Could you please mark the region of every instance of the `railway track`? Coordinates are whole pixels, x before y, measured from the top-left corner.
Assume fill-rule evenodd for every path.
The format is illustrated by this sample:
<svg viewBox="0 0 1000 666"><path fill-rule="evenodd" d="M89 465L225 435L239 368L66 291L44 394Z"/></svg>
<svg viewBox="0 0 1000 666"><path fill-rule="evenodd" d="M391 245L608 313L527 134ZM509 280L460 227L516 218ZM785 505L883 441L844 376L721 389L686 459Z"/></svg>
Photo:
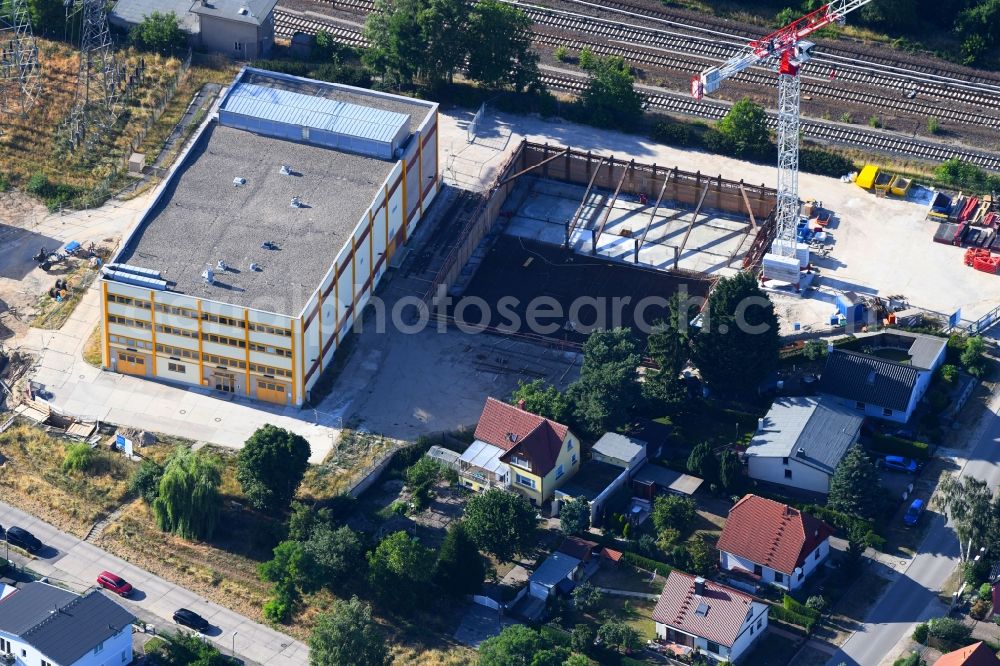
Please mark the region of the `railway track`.
<svg viewBox="0 0 1000 666"><path fill-rule="evenodd" d="M801 127L806 138L881 152L903 155L934 161L943 161L957 157L988 170L1000 172L1000 156L951 146L897 136L887 133L803 119ZM275 8L275 29L278 36L289 37L296 32L314 34L322 30L327 32L336 40L352 46L364 46L368 44L359 31L335 22L315 19ZM730 107L725 103L708 100L695 100L683 94L643 93L648 107L716 121L724 116ZM540 77L543 84L554 89L577 93L585 89L587 78L544 74ZM769 121L773 128L775 121L773 115L769 114Z"/></svg>
<svg viewBox="0 0 1000 666"><path fill-rule="evenodd" d="M956 157L991 171L1000 172L1000 155L993 154L903 137L885 132L881 132L846 126L830 122L815 121L803 119L801 125L803 135L811 140L855 147L880 152L908 156L935 162L942 162ZM719 120L729 111L729 105L721 102L694 99L681 94L643 93L648 107L711 120ZM586 79L564 76L545 74L540 77L545 87L578 93L586 88ZM768 123L773 129L776 125L776 116L768 112Z"/></svg>
<svg viewBox="0 0 1000 666"><path fill-rule="evenodd" d="M630 44L639 44L666 50L672 53L704 59L703 66L720 63L744 50L748 38L721 32L708 22L688 21L681 23L651 10L642 11L631 5L617 1L594 3L587 0L561 0L583 6L594 7L659 21L681 30L704 32L706 36L695 35L607 20L527 3L520 0L505 0L519 7L539 26L597 36ZM1000 82L980 77L967 77L967 81L942 80L955 74L928 67L914 66L910 69L898 67L886 58L873 58L876 62L866 63L847 51L837 53L824 50L813 58L813 63L836 71L838 80L884 90L895 90L903 94L921 94L962 104L1000 110ZM374 9L373 0L320 0L334 6L367 13ZM879 95L869 94L857 96L871 98Z"/></svg>
<svg viewBox="0 0 1000 666"><path fill-rule="evenodd" d="M802 85L802 94L807 97L817 96L840 101L907 113L922 117L934 117L940 120L948 120L963 124L987 126L1000 129L1000 116L991 116L980 113L943 107L923 102L846 89L814 81L804 75ZM643 51L581 40L570 40L544 33L536 33L535 41L552 46L563 46L577 50L588 48L597 55L620 56L630 63L642 64L694 74L702 69L699 61L657 52ZM748 70L732 78L736 81L773 89L777 86L776 74L759 70Z"/></svg>

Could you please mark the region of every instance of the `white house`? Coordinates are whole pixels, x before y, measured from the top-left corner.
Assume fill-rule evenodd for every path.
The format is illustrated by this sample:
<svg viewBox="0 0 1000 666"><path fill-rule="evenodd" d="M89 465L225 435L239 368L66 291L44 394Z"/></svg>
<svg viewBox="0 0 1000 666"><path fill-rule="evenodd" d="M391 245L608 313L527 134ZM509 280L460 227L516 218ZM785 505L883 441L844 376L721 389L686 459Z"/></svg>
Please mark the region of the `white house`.
<svg viewBox="0 0 1000 666"><path fill-rule="evenodd" d="M830 481L836 467L851 445L857 441L864 418L855 411L836 403L828 398L798 397L783 397L775 400L765 417L760 420L757 431L745 453L749 478L822 494L828 494Z"/></svg>
<svg viewBox="0 0 1000 666"><path fill-rule="evenodd" d="M764 634L768 621L768 605L754 600L751 596L732 588L674 570L670 573L655 607L653 617L658 638L685 648L696 649L718 661L739 662L756 640Z"/></svg>
<svg viewBox="0 0 1000 666"><path fill-rule="evenodd" d="M860 351L830 350L821 379L820 392L847 407L867 416L906 424L929 387L934 371L944 363L948 339L929 335L892 331L860 337L854 344Z"/></svg>
<svg viewBox="0 0 1000 666"><path fill-rule="evenodd" d="M131 663L133 658L131 626L136 617L96 589L81 596L46 583L32 582L17 588L4 587L0 600L0 654L8 657L3 663L15 666L121 666Z"/></svg>
<svg viewBox="0 0 1000 666"><path fill-rule="evenodd" d="M829 538L833 531L825 522L782 503L754 495L748 494L732 507L717 545L720 555L720 565L723 570L732 571L787 590L794 590L801 586L812 572L824 562L830 551Z"/></svg>

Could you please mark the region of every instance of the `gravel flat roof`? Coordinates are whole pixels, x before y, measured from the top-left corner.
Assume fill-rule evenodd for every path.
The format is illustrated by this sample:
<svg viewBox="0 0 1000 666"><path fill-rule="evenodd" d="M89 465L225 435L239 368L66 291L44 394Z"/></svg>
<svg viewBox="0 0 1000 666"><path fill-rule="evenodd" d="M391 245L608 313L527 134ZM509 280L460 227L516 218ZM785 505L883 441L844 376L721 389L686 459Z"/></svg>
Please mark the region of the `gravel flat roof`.
<svg viewBox="0 0 1000 666"><path fill-rule="evenodd" d="M169 184L158 205L149 212L116 261L161 271L170 291L296 317L319 284L392 169L394 162L263 136L213 123L207 128ZM214 268L222 259L231 269L215 272L215 284L207 285L201 275L206 268ZM297 195L305 207L295 209L289 203ZM282 164L292 167L292 176L279 173ZM233 180L238 177L246 179L246 184L235 188ZM280 249L263 249L266 240ZM260 271L249 270L252 262L262 267Z"/></svg>

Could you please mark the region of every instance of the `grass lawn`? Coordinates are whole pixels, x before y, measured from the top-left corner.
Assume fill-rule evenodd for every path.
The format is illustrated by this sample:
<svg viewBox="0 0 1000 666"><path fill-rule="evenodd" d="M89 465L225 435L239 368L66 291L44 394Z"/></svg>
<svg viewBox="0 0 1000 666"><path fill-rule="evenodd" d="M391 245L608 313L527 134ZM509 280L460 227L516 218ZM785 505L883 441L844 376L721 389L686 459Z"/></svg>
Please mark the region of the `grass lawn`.
<svg viewBox="0 0 1000 666"><path fill-rule="evenodd" d="M78 537L83 537L94 523L117 508L126 499L128 479L134 465L120 455L101 448L95 449L93 467L89 473L64 472L61 467L67 445L76 442L52 436L35 426L24 424L16 424L0 435L0 454L7 458L7 462L0 470L0 494L5 502L18 507Z"/></svg>
<svg viewBox="0 0 1000 666"><path fill-rule="evenodd" d="M651 594L659 594L662 590L666 579L662 576L638 570L622 562L619 566L615 567L604 566L588 581L598 587Z"/></svg>
<svg viewBox="0 0 1000 666"><path fill-rule="evenodd" d="M791 659L801 646L802 640L793 640L770 631L768 631L756 644L752 652L743 658L743 663L759 666L788 666Z"/></svg>
<svg viewBox="0 0 1000 666"><path fill-rule="evenodd" d="M614 619L623 621L634 628L639 634L643 642L655 638L655 624L652 618L652 614L656 604L655 600L608 595L604 594L598 606L583 615L583 619L592 625L595 630L603 624L601 617L603 612L609 613Z"/></svg>
<svg viewBox="0 0 1000 666"><path fill-rule="evenodd" d="M679 405L669 414L657 419L657 422L673 426L674 430L670 443L672 448L690 449L696 444L708 441L713 447L727 445L735 442L748 443L756 429L758 416L763 415L763 411L758 414L725 408L712 401L701 399L687 401Z"/></svg>
<svg viewBox="0 0 1000 666"><path fill-rule="evenodd" d="M99 322L86 340L82 353L83 360L92 366L100 368L102 364L102 347L103 341L102 330L102 326Z"/></svg>

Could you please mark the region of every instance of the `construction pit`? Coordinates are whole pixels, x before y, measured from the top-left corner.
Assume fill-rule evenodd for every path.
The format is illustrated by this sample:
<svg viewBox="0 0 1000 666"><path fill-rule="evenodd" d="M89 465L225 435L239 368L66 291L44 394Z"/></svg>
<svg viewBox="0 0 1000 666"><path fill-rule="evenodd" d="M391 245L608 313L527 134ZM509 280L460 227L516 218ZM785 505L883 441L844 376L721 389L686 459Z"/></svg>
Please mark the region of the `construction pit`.
<svg viewBox="0 0 1000 666"><path fill-rule="evenodd" d="M553 339L572 345L581 344L594 327L628 326L643 335L658 318L666 317L665 300L679 291L695 299L706 298L715 280L759 263L773 235L774 190L714 176L595 155L567 148L521 141L499 173L465 244L478 243L462 273L445 282L454 296L461 296L449 312L452 321L505 333ZM536 315L544 308L545 321L538 326L529 321L533 307Z"/></svg>

